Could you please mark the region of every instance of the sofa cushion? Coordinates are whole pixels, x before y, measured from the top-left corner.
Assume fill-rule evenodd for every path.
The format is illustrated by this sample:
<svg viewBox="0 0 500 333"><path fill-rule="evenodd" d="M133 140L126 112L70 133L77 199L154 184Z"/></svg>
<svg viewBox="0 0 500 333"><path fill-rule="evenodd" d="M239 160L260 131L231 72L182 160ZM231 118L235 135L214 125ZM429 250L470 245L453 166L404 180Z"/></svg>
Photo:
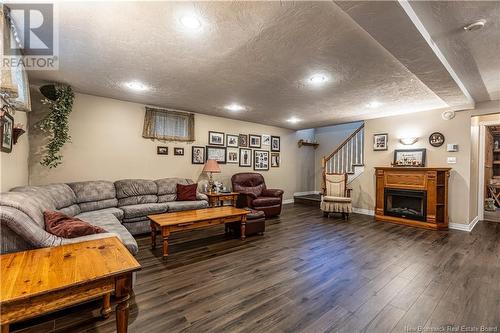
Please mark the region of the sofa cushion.
<svg viewBox="0 0 500 333"><path fill-rule="evenodd" d="M8 192L0 194L0 206L10 207L23 213L33 220L43 231L44 229L44 219L43 212L47 210L56 210L54 200L44 193L32 191L34 192Z"/></svg>
<svg viewBox="0 0 500 333"><path fill-rule="evenodd" d="M177 184L177 196L176 201L196 201L197 199L196 195L197 189L198 184L188 184L190 185Z"/></svg>
<svg viewBox="0 0 500 333"><path fill-rule="evenodd" d="M105 232L105 230L97 226L92 225L78 218L70 217L66 215L56 211L44 211L45 227L46 231L59 237L68 238L73 238Z"/></svg>
<svg viewBox="0 0 500 333"><path fill-rule="evenodd" d="M280 205L281 203L281 198L277 197L260 197L256 199L255 198L252 202L252 205L258 207L276 205Z"/></svg>
<svg viewBox="0 0 500 333"><path fill-rule="evenodd" d="M62 183L60 184L54 184L39 186L26 186L13 188L11 191L16 192L35 192L47 196L52 200L56 210L61 212L67 215L72 216L76 215L80 213L80 209L77 204L76 197L73 191L67 184Z"/></svg>
<svg viewBox="0 0 500 333"><path fill-rule="evenodd" d="M120 209L122 209L124 213L124 219L128 219L140 217L144 217L148 215L164 213L169 209L168 203L147 203L145 204L141 204L125 206L121 206Z"/></svg>
<svg viewBox="0 0 500 333"><path fill-rule="evenodd" d="M86 181L80 182L68 183L68 186L72 189L75 194L77 202L82 212L98 210L117 206L116 192L114 184L108 181Z"/></svg>
<svg viewBox="0 0 500 333"><path fill-rule="evenodd" d="M138 247L137 243L134 238L130 233L120 222L113 214L105 213L93 212L89 212L78 215L77 217L94 225L100 227L110 233L116 234L117 236L132 254L134 255L138 253Z"/></svg>
<svg viewBox="0 0 500 333"><path fill-rule="evenodd" d="M154 181L141 179L123 179L115 182L116 193L118 201L118 206L124 206L141 204L150 203L156 203L158 200L157 195L158 189L156 184Z"/></svg>
<svg viewBox="0 0 500 333"><path fill-rule="evenodd" d="M203 200L199 200L195 201L179 201L169 202L168 205L168 212L174 212L179 211L190 210L206 208L208 207L208 202Z"/></svg>
<svg viewBox="0 0 500 333"><path fill-rule="evenodd" d="M113 207L109 207L111 208L99 209L101 210L90 211L79 214L80 217L83 216L90 214L97 213L101 214L105 214L105 213L114 215L117 219L121 221L122 220L124 216L124 211L119 208Z"/></svg>
<svg viewBox="0 0 500 333"><path fill-rule="evenodd" d="M165 202L176 201L177 195L177 184L187 185L194 183L191 180L183 178L162 178L164 179L154 180L157 185L158 191L157 196L158 194L158 202Z"/></svg>

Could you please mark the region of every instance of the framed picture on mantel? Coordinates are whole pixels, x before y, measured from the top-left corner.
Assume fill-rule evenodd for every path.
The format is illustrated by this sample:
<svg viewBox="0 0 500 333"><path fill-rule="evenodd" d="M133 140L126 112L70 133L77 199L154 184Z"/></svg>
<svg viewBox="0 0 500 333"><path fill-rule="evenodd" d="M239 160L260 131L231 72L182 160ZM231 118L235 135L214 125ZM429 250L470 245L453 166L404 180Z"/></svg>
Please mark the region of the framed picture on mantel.
<svg viewBox="0 0 500 333"><path fill-rule="evenodd" d="M403 149L394 151L394 157L393 166L398 167L425 167L426 159L426 148L420 149Z"/></svg>

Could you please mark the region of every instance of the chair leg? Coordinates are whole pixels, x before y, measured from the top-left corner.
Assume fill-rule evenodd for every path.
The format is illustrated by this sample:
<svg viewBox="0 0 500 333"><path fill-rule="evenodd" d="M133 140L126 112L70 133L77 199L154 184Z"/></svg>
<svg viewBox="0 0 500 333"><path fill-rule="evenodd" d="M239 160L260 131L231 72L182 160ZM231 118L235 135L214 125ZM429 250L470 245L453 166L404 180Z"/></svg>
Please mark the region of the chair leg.
<svg viewBox="0 0 500 333"><path fill-rule="evenodd" d="M345 213L345 220L347 221L349 218L349 213Z"/></svg>

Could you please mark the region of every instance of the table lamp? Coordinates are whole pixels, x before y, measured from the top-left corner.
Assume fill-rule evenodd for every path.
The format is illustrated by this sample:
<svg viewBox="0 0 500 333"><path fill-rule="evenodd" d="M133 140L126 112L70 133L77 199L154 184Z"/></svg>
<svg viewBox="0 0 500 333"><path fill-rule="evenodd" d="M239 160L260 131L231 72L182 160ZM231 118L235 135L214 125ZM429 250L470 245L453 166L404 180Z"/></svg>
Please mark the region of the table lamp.
<svg viewBox="0 0 500 333"><path fill-rule="evenodd" d="M217 161L213 159L208 159L205 164L203 170L203 172L208 172L209 174L209 192L212 192L214 184L212 174L214 173L218 173L222 172Z"/></svg>

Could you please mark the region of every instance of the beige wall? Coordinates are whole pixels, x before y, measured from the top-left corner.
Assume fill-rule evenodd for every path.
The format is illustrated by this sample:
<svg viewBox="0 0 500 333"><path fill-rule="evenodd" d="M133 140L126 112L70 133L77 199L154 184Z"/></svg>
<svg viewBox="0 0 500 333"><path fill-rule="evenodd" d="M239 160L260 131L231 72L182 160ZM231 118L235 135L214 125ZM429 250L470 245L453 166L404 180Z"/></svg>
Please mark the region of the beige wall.
<svg viewBox="0 0 500 333"><path fill-rule="evenodd" d="M2 152L0 162L1 175L0 180L1 192L7 191L13 187L27 185L28 183L28 168L29 148L28 131L20 137L17 144L13 146L13 149L11 153ZM18 111L14 116L14 124L21 123L23 124L25 129L27 128L27 113Z"/></svg>
<svg viewBox="0 0 500 333"><path fill-rule="evenodd" d="M469 210L470 162L471 146L470 142L471 122L471 111L458 112L453 120L446 121L441 118L441 113L430 111L400 116L396 116L369 120L365 122L365 172L351 183L353 190L353 207L374 211L375 199L375 179L374 166L389 166L393 158L393 149L416 148L427 148L427 166L434 167L452 167L449 183L449 209L450 223L468 224L470 220ZM389 133L389 151L372 151L373 133ZM436 148L429 145L428 138L431 133L436 131L443 133L446 140L443 146ZM420 137L419 141L411 146L404 146L397 141L402 137ZM446 152L446 146L449 142L459 144L459 152ZM447 156L453 156L457 158L457 164L447 164Z"/></svg>
<svg viewBox="0 0 500 333"><path fill-rule="evenodd" d="M164 143L141 138L145 110L144 105L82 94L76 94L75 103L70 119L70 133L73 141L63 148L63 164L53 170L40 166L40 149L44 136L34 129L32 133L31 147L33 154L30 163L30 180L32 185L52 183L102 179L107 180L114 180L126 178L144 178L153 179L167 177L184 177L196 180L207 180L205 175L200 176L203 166L191 164L191 144L181 143ZM208 140L208 131L212 130L232 134L244 133L277 135L281 137L281 167L262 172L269 187L281 188L285 190L285 199L292 198L294 192L309 191L314 189L314 153L312 149L298 148L297 141L302 138L312 139L313 131L296 131L229 119L196 114L195 119L195 129L196 141L193 145L206 145ZM225 185L229 185L231 175L238 172L250 172L253 168L241 168L234 164L221 165L222 173L213 176L217 180L222 180ZM43 113L41 105L36 105L29 123L34 124ZM159 144L169 146L169 156L156 155L156 148ZM185 156L173 156L173 147L185 147ZM39 99L34 91L34 99Z"/></svg>

